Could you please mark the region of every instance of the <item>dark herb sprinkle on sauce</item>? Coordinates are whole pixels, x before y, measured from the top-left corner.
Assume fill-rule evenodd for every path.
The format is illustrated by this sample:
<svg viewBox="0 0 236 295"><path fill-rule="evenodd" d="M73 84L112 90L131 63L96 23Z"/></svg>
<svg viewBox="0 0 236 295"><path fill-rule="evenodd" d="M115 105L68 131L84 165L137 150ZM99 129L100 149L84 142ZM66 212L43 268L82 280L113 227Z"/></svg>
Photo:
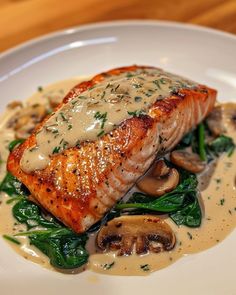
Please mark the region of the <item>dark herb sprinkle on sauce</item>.
<svg viewBox="0 0 236 295"><path fill-rule="evenodd" d="M38 91L41 92L43 91L43 87L42 86L38 86Z"/></svg>
<svg viewBox="0 0 236 295"><path fill-rule="evenodd" d="M187 234L190 240L194 239L193 238L192 234L189 232L187 232Z"/></svg>
<svg viewBox="0 0 236 295"><path fill-rule="evenodd" d="M102 268L105 270L108 270L112 268L115 264L114 260L112 263L107 263L103 265L102 264Z"/></svg>
<svg viewBox="0 0 236 295"><path fill-rule="evenodd" d="M140 265L140 269L143 271L148 272L146 271L150 271L150 267L149 264L143 264L145 265Z"/></svg>
<svg viewBox="0 0 236 295"><path fill-rule="evenodd" d="M220 200L220 204L222 207L225 203L225 199L223 198L221 199Z"/></svg>

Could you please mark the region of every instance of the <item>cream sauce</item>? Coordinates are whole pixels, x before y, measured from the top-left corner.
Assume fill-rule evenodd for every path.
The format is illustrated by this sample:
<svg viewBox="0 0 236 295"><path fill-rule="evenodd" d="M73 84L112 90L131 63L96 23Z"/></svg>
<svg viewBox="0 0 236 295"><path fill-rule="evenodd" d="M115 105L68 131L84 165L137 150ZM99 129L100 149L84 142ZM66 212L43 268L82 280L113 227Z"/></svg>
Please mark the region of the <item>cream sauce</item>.
<svg viewBox="0 0 236 295"><path fill-rule="evenodd" d="M182 226L178 228L170 219L165 220L173 229L176 235L177 243L175 247L172 251L155 254L150 253L142 256L133 255L128 257L117 257L115 252L105 253L99 253L94 249L95 237L91 236L88 247L91 247L91 254L87 268L99 273L115 275L146 275L156 270L166 267L185 255L199 252L207 249L221 242L236 226L236 203L235 180L236 152L230 157L224 155L207 171L200 178L200 182L204 180L206 183L201 183L201 187L205 187L201 194L201 198L205 214L201 227L196 229L193 229ZM18 224L12 215L11 210L13 204L7 204L8 197L2 193L0 203L0 233L12 236L21 230L25 231L27 229L22 225ZM9 110L1 117L0 134L0 152L2 163L0 166L0 180L4 177L6 171L5 166L8 154L8 145L10 141L14 139L14 131L6 127L9 120L17 110ZM29 244L28 239L24 237L16 237L22 245L18 245L8 242L14 249L18 253L27 259L50 269L53 269L50 265L48 257L43 254L33 246ZM44 103L48 103L47 95L50 88L51 96L53 96L54 88L57 94L59 89L66 89L63 93L76 84L78 80L71 80L71 84L61 82L44 89L43 92L39 92L30 99L27 103L35 103L36 101ZM229 136L233 137L236 143L236 130L225 116L224 120L227 130ZM73 270L74 274L78 270Z"/></svg>
<svg viewBox="0 0 236 295"><path fill-rule="evenodd" d="M90 140L94 140L106 133L110 131L124 120L131 116L147 112L150 105L154 103L157 99L162 99L181 88L191 88L196 87L196 83L158 69L139 69L132 72L120 74L116 76L108 76L101 82L80 94L74 94L72 100L54 113L36 134L36 146L25 151L20 163L22 170L28 173L46 168L50 161L50 157L54 154L59 153L68 148L79 145L83 141Z"/></svg>

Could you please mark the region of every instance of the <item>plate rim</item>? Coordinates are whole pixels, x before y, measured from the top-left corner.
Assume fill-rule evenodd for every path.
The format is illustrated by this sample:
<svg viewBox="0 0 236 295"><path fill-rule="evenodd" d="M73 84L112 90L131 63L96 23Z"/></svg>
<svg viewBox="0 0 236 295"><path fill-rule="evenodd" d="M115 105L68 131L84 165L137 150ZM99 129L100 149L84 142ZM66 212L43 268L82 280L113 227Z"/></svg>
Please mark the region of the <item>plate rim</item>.
<svg viewBox="0 0 236 295"><path fill-rule="evenodd" d="M236 41L236 34L208 27L201 25L196 24L173 21L163 20L157 20L151 19L147 20L139 19L129 19L125 20L105 21L98 22L94 22L71 27L64 29L58 30L35 37L28 40L1 52L0 53L0 61L5 58L9 57L10 55L15 54L19 51L23 50L35 44L39 44L43 41L51 40L51 39L65 35L70 35L81 31L92 30L97 28L118 27L126 26L130 25L135 26L153 26L170 28L171 27L175 28L191 30L193 31L204 32L215 35L228 38Z"/></svg>
<svg viewBox="0 0 236 295"><path fill-rule="evenodd" d="M73 27L66 29L55 31L51 33L40 36L32 39L7 50L0 55L0 65L4 58L8 58L14 55L17 55L21 50L24 51L28 49L33 45L40 46L40 42L47 41L52 42L55 37L63 38L64 36L72 34L76 34L83 31L87 31L93 30L99 28L105 28L112 27L117 28L130 25L135 26L156 26L158 30L158 28L177 28L181 29L181 28L193 33L196 32L208 33L209 37L214 36L219 36L219 38L225 38L228 40L233 40L233 45L236 40L236 35L218 30L209 28L202 26L169 21L161 21L149 20L147 21L137 20L126 21L122 21L102 22L94 23ZM52 271L50 274L50 279L45 280L44 274L42 277L43 281L47 283L55 280L51 276ZM157 274L156 272L149 276L150 282L155 280L155 275ZM82 285L82 291L88 292L87 286ZM121 289L117 289L119 294L126 294ZM68 289L73 291L75 287L73 280L72 287ZM93 289L97 289L100 295L100 285L96 285L98 286ZM123 276L119 278L124 278L128 281L131 278ZM138 277L132 275L132 279L137 279ZM55 291L60 293L60 290L56 287ZM56 273L56 280L61 280L57 277L58 273ZM34 274L38 275L38 270L36 270ZM209 250L202 252L201 251L201 255ZM145 291L142 287L141 292ZM138 282L138 285L141 286L141 283ZM154 284L158 285L158 281ZM19 294L21 294L21 290L19 290ZM232 235L233 231L228 237ZM164 292L165 295L169 293ZM43 273L44 271L47 269L43 269ZM63 280L65 277L63 274ZM78 279L78 284L80 281ZM15 294L17 293L11 291ZM103 279L100 281L103 282Z"/></svg>

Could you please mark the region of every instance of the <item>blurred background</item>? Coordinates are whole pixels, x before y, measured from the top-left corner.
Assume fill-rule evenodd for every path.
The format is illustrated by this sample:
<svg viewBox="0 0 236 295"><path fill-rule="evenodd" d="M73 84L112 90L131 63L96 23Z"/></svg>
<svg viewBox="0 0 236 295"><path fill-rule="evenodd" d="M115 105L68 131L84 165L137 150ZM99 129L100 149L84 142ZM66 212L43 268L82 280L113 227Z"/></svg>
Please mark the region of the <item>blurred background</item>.
<svg viewBox="0 0 236 295"><path fill-rule="evenodd" d="M116 20L129 19L143 19L166 20L197 24L207 26L236 34L236 0L109 0L12 0L0 0L0 53L8 49L32 38L58 30L89 23L95 22Z"/></svg>

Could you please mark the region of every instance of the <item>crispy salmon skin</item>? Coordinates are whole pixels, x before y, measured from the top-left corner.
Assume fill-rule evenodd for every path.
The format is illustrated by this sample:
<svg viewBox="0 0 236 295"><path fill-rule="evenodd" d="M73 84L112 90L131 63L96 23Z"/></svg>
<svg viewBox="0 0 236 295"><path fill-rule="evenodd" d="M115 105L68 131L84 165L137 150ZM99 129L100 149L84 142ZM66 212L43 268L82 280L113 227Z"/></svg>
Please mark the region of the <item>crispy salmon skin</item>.
<svg viewBox="0 0 236 295"><path fill-rule="evenodd" d="M81 142L80 146L71 147L64 150L60 153L51 155L49 163L46 168L28 173L22 170L20 162L25 150L35 146L36 142L36 132L46 123L50 116L45 119L35 130L31 136L22 144L14 149L8 157L7 169L27 187L37 202L66 225L79 233L85 231L102 218L106 212L116 204L135 183L140 176L148 169L155 158L161 156L171 150L181 139L184 135L202 121L213 108L216 98L216 91L206 86L197 84L193 89L183 87L177 91L173 91L169 96L162 99L157 99L148 109L147 113L127 118L112 130L95 140ZM58 107L57 110L88 89L101 82L108 76L117 76L123 73L131 73L141 69L149 69L149 67L130 66L111 70L105 73L99 74L89 81L83 82L73 88Z"/></svg>

